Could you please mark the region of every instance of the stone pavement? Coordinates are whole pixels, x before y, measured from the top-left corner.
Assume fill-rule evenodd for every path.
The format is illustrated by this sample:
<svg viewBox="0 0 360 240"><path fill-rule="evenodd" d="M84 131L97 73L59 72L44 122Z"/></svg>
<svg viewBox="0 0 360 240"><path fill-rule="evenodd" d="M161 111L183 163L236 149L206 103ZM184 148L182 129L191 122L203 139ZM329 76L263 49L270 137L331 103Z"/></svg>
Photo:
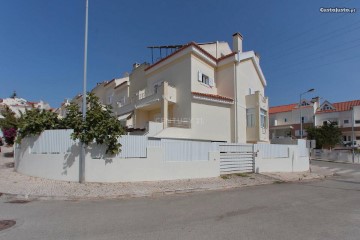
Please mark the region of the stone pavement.
<svg viewBox="0 0 360 240"><path fill-rule="evenodd" d="M72 200L81 199L127 198L131 197L158 196L172 194L211 190L220 190L250 186L276 183L287 181L301 181L315 179L320 179L327 175L331 173L316 173L312 172L292 173L251 174L242 174L226 176L214 178L179 180L127 183L86 183L82 184L75 182L69 182L45 179L21 174L14 171L13 162L13 157L11 156L12 148L2 146L2 151L0 154L0 193L19 198L56 199Z"/></svg>

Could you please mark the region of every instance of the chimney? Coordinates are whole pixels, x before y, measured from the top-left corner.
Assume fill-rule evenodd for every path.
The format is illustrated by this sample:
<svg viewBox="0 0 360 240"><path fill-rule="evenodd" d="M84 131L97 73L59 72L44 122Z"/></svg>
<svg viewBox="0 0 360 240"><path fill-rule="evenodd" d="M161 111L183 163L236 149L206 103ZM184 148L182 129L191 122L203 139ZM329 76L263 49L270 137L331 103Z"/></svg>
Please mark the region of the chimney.
<svg viewBox="0 0 360 240"><path fill-rule="evenodd" d="M233 34L233 52L242 52L242 44L243 36L239 33L238 32Z"/></svg>
<svg viewBox="0 0 360 240"><path fill-rule="evenodd" d="M260 64L260 56L256 51L255 53L255 58L257 63Z"/></svg>

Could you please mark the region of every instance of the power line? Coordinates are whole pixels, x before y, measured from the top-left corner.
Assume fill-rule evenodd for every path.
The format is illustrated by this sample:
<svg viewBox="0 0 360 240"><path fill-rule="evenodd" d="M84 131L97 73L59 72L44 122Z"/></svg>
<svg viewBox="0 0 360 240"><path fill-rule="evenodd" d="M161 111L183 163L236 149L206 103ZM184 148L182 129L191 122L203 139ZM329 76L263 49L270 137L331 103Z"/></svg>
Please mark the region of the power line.
<svg viewBox="0 0 360 240"><path fill-rule="evenodd" d="M268 49L272 50L271 49L272 46L277 46L284 42L288 42L287 41L301 36L302 35L306 34L314 30L318 29L318 27L322 26L331 22L339 19L345 16L347 14L345 13L344 13L339 16L339 17L331 19L322 23L318 24L307 30L297 34L289 37L285 39L281 40L276 43L269 46ZM310 22L310 21L311 20L307 21Z"/></svg>
<svg viewBox="0 0 360 240"><path fill-rule="evenodd" d="M356 30L359 29L360 29L360 26L357 26L357 27L349 29L344 28L336 30L324 35L321 37L317 39L314 39L305 43L305 45L301 44L289 49L285 52L274 57L272 60L275 60L284 56L291 54L292 52L296 52L296 50L302 50L301 48L309 46L313 47L313 46L323 42L327 40L336 38L340 36L345 33L351 32ZM341 33L341 34L337 34L336 36L333 36L333 34L339 31L343 31L341 30L348 30ZM360 21L359 21L355 24L360 23Z"/></svg>
<svg viewBox="0 0 360 240"><path fill-rule="evenodd" d="M315 53L316 54L304 56L306 58L304 59L300 59L300 61L295 61L288 63L290 64L281 65L281 67L289 67L296 66L301 63L316 60L322 58L326 56L332 55L335 53L345 51L356 48L360 46L360 43L353 46L345 48L338 49L334 51L329 51L327 50ZM316 56L316 55L324 53L324 52L327 53L319 56ZM357 40L359 40L358 38ZM352 42L354 42L353 40Z"/></svg>
<svg viewBox="0 0 360 240"><path fill-rule="evenodd" d="M293 71L288 73L282 74L282 76L286 76L292 74L297 73L301 71L307 70L315 68L319 68L330 65L340 62L346 62L352 60L356 60L354 59L360 58L360 56L357 56L353 57L342 59L335 61L320 65L313 66L306 68L298 69L298 71Z"/></svg>

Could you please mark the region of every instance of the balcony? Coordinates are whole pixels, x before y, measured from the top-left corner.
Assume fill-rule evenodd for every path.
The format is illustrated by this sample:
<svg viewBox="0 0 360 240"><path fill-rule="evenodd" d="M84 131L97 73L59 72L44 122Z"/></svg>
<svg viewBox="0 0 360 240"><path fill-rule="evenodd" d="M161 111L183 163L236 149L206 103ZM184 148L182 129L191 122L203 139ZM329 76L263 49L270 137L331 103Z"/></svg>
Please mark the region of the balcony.
<svg viewBox="0 0 360 240"><path fill-rule="evenodd" d="M133 110L143 108L150 107L155 104L160 102L163 99L167 100L170 103L176 103L176 88L167 84L162 83L161 85L153 88L149 88L143 89L137 92L137 93L130 97L125 98L117 102L119 108L118 113L123 114Z"/></svg>

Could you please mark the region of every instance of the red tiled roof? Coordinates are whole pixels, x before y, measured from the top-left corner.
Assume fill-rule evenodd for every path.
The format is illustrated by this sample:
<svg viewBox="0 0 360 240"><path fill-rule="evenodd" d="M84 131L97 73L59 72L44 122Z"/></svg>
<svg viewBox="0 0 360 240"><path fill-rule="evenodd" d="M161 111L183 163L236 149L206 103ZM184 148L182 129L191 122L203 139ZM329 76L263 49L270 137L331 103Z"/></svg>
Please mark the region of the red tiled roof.
<svg viewBox="0 0 360 240"><path fill-rule="evenodd" d="M287 112L292 111L296 107L299 105L294 103L295 104L284 105L272 107L270 107L269 112L269 114L273 114L283 112Z"/></svg>
<svg viewBox="0 0 360 240"><path fill-rule="evenodd" d="M200 96L213 98L229 101L233 101L233 99L231 98L219 95L211 94L196 92L192 92L192 94Z"/></svg>
<svg viewBox="0 0 360 240"><path fill-rule="evenodd" d="M351 100L353 101L340 102L336 103L332 103L332 106L336 109L331 110L327 110L317 111L317 113L323 113L334 112L349 111L354 106L360 106L360 100Z"/></svg>

